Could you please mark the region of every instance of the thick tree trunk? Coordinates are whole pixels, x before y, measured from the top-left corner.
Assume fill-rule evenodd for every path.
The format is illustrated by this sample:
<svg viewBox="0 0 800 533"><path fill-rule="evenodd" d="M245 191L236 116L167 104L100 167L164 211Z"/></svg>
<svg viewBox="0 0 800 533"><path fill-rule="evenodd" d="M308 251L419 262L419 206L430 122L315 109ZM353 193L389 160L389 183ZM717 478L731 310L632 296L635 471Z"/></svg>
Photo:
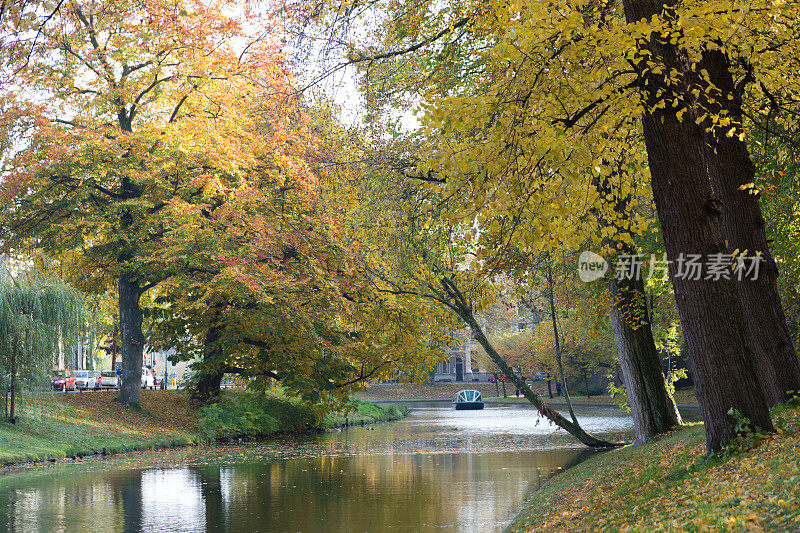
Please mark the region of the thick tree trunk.
<svg viewBox="0 0 800 533"><path fill-rule="evenodd" d="M663 62L665 73L680 72L680 57L676 46L654 34L641 46L651 54L638 65L644 101L643 131L648 154L652 188L668 256L671 260L670 272L689 357L689 366L696 383L696 392L705 424L707 449L715 452L735 438L735 419L726 414L732 408L748 418L754 426L765 431L773 430L768 408L755 375L742 305L733 281L700 279L692 280L678 274L678 257L697 253L706 261L712 254L725 253L719 210L711 191L704 155L705 147L702 133L692 120L679 121L672 101L680 99L658 74L645 67L648 61ZM624 0L625 15L629 22L646 21L661 14L666 4L656 0Z"/></svg>
<svg viewBox="0 0 800 533"><path fill-rule="evenodd" d="M141 374L143 359L144 336L142 329L142 312L140 306L140 299L142 292L137 282L128 279L124 274L120 274L118 279L122 366L123 367L122 378L120 385L120 401L127 404L140 407Z"/></svg>
<svg viewBox="0 0 800 533"><path fill-rule="evenodd" d="M219 343L222 332L221 328L211 326L207 332L204 344L204 350L203 359L198 369L199 376L195 388L192 392L192 399L197 402L202 403L207 403L219 396L221 383L225 373L222 363L222 350Z"/></svg>
<svg viewBox="0 0 800 533"><path fill-rule="evenodd" d="M640 444L651 441L654 436L665 432L682 422L674 402L668 395L665 384L665 380L654 341L644 294L644 284L641 278L617 280L612 276L608 284L612 305L610 314L615 341L635 429L635 443ZM635 317L644 321L635 328L629 323L633 320L625 317Z"/></svg>
<svg viewBox="0 0 800 533"><path fill-rule="evenodd" d="M709 174L714 192L722 204L722 229L730 252L738 250L752 258L757 252L762 255L757 279L744 278L736 284L743 305L757 373L765 398L770 405L781 403L791 398L787 391L800 389L800 365L787 324L777 287L778 267L770 253L765 231L765 225L756 194L740 188L755 181L755 169L745 142L737 137L741 133L742 103L742 88L737 88L732 77L727 56L719 50L704 51L699 69L706 69L716 89L711 95L713 101L703 98L703 110L716 114L726 111L734 123L715 133L706 131L707 151ZM727 133L733 125L737 126L736 134L729 137Z"/></svg>

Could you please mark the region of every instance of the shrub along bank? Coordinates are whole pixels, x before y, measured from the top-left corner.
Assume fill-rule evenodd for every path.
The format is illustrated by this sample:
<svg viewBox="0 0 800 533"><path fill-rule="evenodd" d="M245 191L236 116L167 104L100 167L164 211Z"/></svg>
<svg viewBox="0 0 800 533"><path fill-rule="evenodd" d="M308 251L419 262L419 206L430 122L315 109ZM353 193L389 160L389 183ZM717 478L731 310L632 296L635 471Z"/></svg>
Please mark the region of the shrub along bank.
<svg viewBox="0 0 800 533"><path fill-rule="evenodd" d="M244 391L225 391L219 403L197 409L190 403L186 394L176 391L147 391L141 394L142 411L137 411L115 401L116 391L58 394L50 393L27 395L21 399L19 420L14 424L0 421L0 465L49 460L183 445L236 437L264 437L279 433L312 431L337 425L344 415L328 414L320 424L312 406L277 394L255 394ZM355 401L356 411L347 415L350 423L356 420L366 423L401 418L406 411L392 406L385 408L367 402Z"/></svg>
<svg viewBox="0 0 800 533"><path fill-rule="evenodd" d="M515 531L689 531L800 531L800 409L795 406L779 406L773 409L773 420L779 429L777 434L754 439L752 434L744 433L742 449L705 459L705 438L702 424L697 424L675 431L652 443L642 446L631 446L599 454L553 478L537 491L509 529Z"/></svg>

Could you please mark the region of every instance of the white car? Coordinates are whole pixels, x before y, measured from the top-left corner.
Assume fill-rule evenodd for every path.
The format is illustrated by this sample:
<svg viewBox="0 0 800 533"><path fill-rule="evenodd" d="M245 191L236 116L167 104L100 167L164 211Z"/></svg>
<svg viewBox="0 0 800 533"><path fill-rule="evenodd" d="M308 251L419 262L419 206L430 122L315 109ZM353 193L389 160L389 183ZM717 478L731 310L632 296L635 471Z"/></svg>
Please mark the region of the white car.
<svg viewBox="0 0 800 533"><path fill-rule="evenodd" d="M99 373L91 370L75 370L74 373L76 378L75 387L78 390L99 390L101 387Z"/></svg>
<svg viewBox="0 0 800 533"><path fill-rule="evenodd" d="M100 383L102 388L119 388L119 378L115 371L102 371L100 375Z"/></svg>

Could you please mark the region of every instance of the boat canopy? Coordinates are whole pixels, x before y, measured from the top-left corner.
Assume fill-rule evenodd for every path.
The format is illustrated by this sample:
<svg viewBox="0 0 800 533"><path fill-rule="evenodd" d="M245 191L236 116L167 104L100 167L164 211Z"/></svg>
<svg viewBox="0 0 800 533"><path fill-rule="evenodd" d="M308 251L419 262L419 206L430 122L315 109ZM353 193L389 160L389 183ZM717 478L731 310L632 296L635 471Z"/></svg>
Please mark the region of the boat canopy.
<svg viewBox="0 0 800 533"><path fill-rule="evenodd" d="M457 393L453 403L468 403L483 402L482 395L479 391L475 390L462 390Z"/></svg>

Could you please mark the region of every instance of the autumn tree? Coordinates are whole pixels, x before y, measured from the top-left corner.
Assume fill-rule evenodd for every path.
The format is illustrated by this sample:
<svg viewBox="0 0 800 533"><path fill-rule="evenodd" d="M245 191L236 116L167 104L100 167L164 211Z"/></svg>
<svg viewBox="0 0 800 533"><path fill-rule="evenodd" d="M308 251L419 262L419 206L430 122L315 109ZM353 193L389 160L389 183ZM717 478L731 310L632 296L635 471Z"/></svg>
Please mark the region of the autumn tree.
<svg viewBox="0 0 800 533"><path fill-rule="evenodd" d="M707 145L719 145L722 136L747 140L735 126L736 93L722 89L727 105L712 104L725 80L702 66L724 42L728 72L745 80L740 88L747 88L744 110L752 103L755 110L783 92L775 72L791 72L795 42L790 26L797 6L757 4L742 7L713 2L673 4L637 2L601 4L565 1L542 9L540 4L424 4L380 6L392 15L377 20L396 31L373 48L352 40L348 60L390 73L405 54L423 50L411 87L424 103L430 133L447 139L420 168L423 175L445 182L448 191L467 190L471 194L463 203L463 215L477 212L476 206L493 205L491 216L475 217L485 231L501 227L503 217L535 204L536 219L523 225L523 243L571 242L577 225L597 223L608 210L586 217L586 182L594 176L612 176L616 160L649 171L661 226L674 269L680 253L729 254L737 250L725 248L727 223L712 220L719 209L747 218L750 229L758 226L757 210L729 198L717 207L710 194ZM739 284L729 279L709 288L703 279L691 290L677 281L675 291L697 382L709 381L699 396L708 422L709 449L716 449L732 438L733 420L726 414L731 406L769 429L770 425L760 392L785 386L761 378L754 386L749 355L751 340L740 331L755 333L757 328L748 328ZM758 313L777 318L774 294L761 287L765 303ZM652 165L657 159L684 176L686 188L678 195L677 176L662 174L669 169ZM356 6L345 14L334 7L323 14L334 18L375 8L373 4ZM768 366L794 365L796 361L773 350ZM660 131L669 114L677 124L669 135L651 135L653 128ZM614 187L620 197L630 196L632 181L615 180ZM727 161L746 161L741 147L732 147ZM424 69L433 56L446 62L448 66ZM719 383L711 367L733 372ZM670 182L670 200L658 196L666 190L654 184ZM703 202L714 204L709 215L701 211ZM703 123L708 120L716 127L711 131ZM447 75L467 71L471 76ZM791 97L781 101L791 108ZM649 124L651 114L660 124ZM747 241L757 247L764 242Z"/></svg>
<svg viewBox="0 0 800 533"><path fill-rule="evenodd" d="M17 69L15 86L29 88L21 93L6 87L5 129L17 139L4 159L2 217L6 250L41 249L52 255L75 254L86 271L102 271L114 280L118 291L123 370L121 400L138 405L143 343L141 295L183 267L182 262L165 260L161 246L165 236L181 234L192 243L191 227L198 221L184 217L188 204L197 216L208 216L214 205L256 173L274 172L280 163L262 161L263 147L275 138L258 138L256 130L248 130L247 110L255 97L290 93L290 84L270 28L263 25L255 37L249 37L229 4L157 0L145 2L57 2L45 2L28 9L54 15L32 40L18 40L15 47L4 47L6 64ZM6 37L21 36L18 22L26 17L3 20Z"/></svg>

